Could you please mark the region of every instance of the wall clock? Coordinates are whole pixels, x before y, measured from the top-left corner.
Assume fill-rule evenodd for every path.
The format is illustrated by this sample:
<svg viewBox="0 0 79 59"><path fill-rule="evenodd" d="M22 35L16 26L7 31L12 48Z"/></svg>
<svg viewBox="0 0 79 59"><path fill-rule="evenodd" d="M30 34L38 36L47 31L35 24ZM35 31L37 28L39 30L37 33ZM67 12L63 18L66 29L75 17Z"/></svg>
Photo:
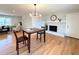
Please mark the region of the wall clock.
<svg viewBox="0 0 79 59"><path fill-rule="evenodd" d="M57 16L55 15L53 15L50 17L51 21L55 21L57 18Z"/></svg>

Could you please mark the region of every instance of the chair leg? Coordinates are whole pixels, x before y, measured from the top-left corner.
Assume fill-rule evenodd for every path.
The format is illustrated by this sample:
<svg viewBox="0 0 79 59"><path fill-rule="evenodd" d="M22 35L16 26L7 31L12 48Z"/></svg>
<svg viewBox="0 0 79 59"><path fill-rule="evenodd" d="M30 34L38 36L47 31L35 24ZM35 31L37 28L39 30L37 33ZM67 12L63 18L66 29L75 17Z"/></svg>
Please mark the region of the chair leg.
<svg viewBox="0 0 79 59"><path fill-rule="evenodd" d="M16 51L18 48L18 43L16 43Z"/></svg>
<svg viewBox="0 0 79 59"><path fill-rule="evenodd" d="M24 41L25 45L26 47L26 41Z"/></svg>
<svg viewBox="0 0 79 59"><path fill-rule="evenodd" d="M16 51L17 49L17 44L16 46Z"/></svg>
<svg viewBox="0 0 79 59"><path fill-rule="evenodd" d="M40 43L41 41L41 35L43 34L40 34Z"/></svg>
<svg viewBox="0 0 79 59"><path fill-rule="evenodd" d="M19 44L16 44L17 55L19 55Z"/></svg>
<svg viewBox="0 0 79 59"><path fill-rule="evenodd" d="M38 32L37 34L37 41L38 39Z"/></svg>
<svg viewBox="0 0 79 59"><path fill-rule="evenodd" d="M27 39L27 48L29 44L28 40Z"/></svg>
<svg viewBox="0 0 79 59"><path fill-rule="evenodd" d="M24 45L24 40L23 43Z"/></svg>

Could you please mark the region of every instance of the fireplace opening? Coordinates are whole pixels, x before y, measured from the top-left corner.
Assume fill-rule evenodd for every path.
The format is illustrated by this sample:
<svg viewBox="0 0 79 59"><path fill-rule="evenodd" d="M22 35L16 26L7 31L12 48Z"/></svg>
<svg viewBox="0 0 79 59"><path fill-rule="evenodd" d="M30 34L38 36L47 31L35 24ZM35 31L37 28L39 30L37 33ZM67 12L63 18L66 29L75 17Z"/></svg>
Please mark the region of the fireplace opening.
<svg viewBox="0 0 79 59"><path fill-rule="evenodd" d="M49 31L52 31L57 32L57 26L49 26Z"/></svg>

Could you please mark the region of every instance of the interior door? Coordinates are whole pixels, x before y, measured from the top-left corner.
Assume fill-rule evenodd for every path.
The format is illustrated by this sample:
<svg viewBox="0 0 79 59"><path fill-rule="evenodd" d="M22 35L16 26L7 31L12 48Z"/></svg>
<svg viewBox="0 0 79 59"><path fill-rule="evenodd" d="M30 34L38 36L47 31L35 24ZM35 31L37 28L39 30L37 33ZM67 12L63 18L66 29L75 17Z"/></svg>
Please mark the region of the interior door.
<svg viewBox="0 0 79 59"><path fill-rule="evenodd" d="M79 38L79 13L74 13L66 15L66 36L74 37L75 38Z"/></svg>

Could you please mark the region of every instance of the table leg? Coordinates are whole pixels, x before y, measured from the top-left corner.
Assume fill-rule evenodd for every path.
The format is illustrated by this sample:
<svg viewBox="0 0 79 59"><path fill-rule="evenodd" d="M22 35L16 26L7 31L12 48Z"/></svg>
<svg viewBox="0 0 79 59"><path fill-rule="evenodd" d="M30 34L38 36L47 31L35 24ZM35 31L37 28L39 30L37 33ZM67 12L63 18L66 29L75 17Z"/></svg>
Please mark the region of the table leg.
<svg viewBox="0 0 79 59"><path fill-rule="evenodd" d="M31 34L28 34L28 48L30 54L30 44Z"/></svg>
<svg viewBox="0 0 79 59"><path fill-rule="evenodd" d="M36 38L38 41L38 31L37 34L37 38Z"/></svg>
<svg viewBox="0 0 79 59"><path fill-rule="evenodd" d="M46 31L44 29L44 43L46 40Z"/></svg>

